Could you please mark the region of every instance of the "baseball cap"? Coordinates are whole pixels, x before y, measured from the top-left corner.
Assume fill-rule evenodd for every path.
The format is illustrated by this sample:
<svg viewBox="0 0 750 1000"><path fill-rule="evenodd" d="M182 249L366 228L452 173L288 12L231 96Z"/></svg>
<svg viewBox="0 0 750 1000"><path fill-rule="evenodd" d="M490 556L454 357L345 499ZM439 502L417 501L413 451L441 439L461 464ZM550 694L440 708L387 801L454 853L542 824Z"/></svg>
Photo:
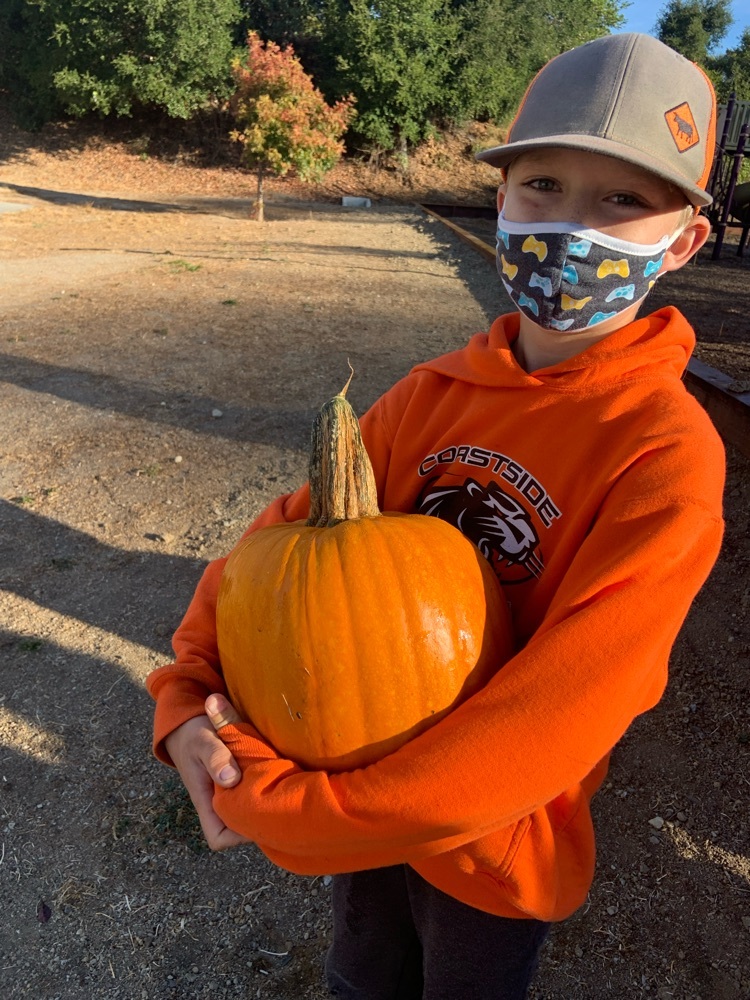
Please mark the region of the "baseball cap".
<svg viewBox="0 0 750 1000"><path fill-rule="evenodd" d="M702 69L654 37L639 33L620 33L602 37L558 55L541 69L529 86L511 126L506 144L477 153L477 158L497 167L505 167L522 152L548 146L572 148L613 156L646 169L681 189L694 206L708 206L713 198L704 190L713 164L716 122L716 103L712 84Z"/></svg>

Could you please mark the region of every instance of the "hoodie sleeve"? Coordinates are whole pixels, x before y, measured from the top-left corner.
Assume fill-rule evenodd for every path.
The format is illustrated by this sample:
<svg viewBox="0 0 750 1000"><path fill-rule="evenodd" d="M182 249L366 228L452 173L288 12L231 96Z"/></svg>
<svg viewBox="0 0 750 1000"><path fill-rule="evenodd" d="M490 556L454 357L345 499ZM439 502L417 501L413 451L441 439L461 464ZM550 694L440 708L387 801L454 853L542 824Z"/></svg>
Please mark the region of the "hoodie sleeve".
<svg viewBox="0 0 750 1000"><path fill-rule="evenodd" d="M677 454L665 462L656 454L641 459L612 489L591 531L579 549L542 622L525 647L483 689L424 734L381 761L364 769L340 774L306 771L274 754L249 726L227 727L221 732L244 772L236 788L216 790L214 807L227 825L257 842L272 860L301 873L336 872L418 860L456 848L512 824L584 781L622 736L635 716L653 706L664 691L670 650L691 603L717 558L721 537L720 495L723 470L719 447L713 443L709 461L699 461L707 490L682 492L679 470L696 455Z"/></svg>
<svg viewBox="0 0 750 1000"><path fill-rule="evenodd" d="M219 660L215 621L217 596L222 575L228 556L209 563L198 585L182 621L174 635L172 645L176 660L151 672L146 679L146 688L156 702L153 737L153 750L158 759L167 764L173 764L164 745L165 738L183 723L194 717L203 715L205 699L212 693L227 695ZM269 524L306 518L309 504L308 490L306 485L294 493L279 497L256 519L242 537Z"/></svg>

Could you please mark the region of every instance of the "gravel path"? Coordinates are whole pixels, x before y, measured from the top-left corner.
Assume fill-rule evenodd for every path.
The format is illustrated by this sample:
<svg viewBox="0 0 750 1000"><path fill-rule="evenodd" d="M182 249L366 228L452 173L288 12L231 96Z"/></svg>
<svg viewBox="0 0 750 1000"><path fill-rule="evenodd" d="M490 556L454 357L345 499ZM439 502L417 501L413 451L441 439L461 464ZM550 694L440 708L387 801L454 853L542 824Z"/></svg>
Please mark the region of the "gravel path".
<svg viewBox="0 0 750 1000"><path fill-rule="evenodd" d="M307 433L314 410L344 383L350 359L357 373L349 396L359 412L417 360L458 346L502 307L493 269L417 210L393 206L360 213L318 204L289 207L260 229L236 213L115 211L75 203L55 204L15 192L13 201L32 210L3 216L0 232L2 457L0 461L0 644L0 909L0 995L48 1000L167 998L322 1000L321 963L329 931L328 880L288 877L251 848L215 857L203 850L191 812L168 771L149 756L151 705L142 685L146 673L169 656L169 639L206 561L225 552L264 503L304 478ZM750 724L747 632L750 486L747 461L730 453L727 539L720 564L692 612L675 652L671 685L660 707L637 723L614 754L611 776L595 807L600 839L598 879L587 906L549 939L533 1000L747 999L750 994L750 871L747 797Z"/></svg>

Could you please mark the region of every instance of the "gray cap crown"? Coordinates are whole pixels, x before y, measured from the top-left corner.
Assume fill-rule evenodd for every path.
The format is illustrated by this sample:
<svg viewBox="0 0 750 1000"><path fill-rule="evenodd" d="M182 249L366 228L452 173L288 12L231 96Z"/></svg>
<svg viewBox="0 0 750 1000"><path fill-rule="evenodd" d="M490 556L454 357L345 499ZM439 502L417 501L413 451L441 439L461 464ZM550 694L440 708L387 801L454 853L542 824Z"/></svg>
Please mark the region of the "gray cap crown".
<svg viewBox="0 0 750 1000"><path fill-rule="evenodd" d="M555 57L539 72L530 85L510 129L507 143L476 154L478 159L503 168L523 151L552 146L575 148L612 156L637 165L678 186L693 205L706 206L713 200L704 190L712 163L715 140L716 105L712 85L701 69L678 53L651 36L634 32L604 36Z"/></svg>

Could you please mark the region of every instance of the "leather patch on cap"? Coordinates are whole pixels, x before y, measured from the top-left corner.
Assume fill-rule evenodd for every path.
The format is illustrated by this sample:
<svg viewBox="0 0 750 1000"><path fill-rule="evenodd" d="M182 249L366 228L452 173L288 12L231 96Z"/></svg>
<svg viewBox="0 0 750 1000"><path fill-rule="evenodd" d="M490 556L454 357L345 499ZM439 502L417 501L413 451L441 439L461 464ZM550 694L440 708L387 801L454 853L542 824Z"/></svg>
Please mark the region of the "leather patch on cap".
<svg viewBox="0 0 750 1000"><path fill-rule="evenodd" d="M692 112L687 102L665 112L665 117L671 133L679 152L685 152L699 143L700 139Z"/></svg>

